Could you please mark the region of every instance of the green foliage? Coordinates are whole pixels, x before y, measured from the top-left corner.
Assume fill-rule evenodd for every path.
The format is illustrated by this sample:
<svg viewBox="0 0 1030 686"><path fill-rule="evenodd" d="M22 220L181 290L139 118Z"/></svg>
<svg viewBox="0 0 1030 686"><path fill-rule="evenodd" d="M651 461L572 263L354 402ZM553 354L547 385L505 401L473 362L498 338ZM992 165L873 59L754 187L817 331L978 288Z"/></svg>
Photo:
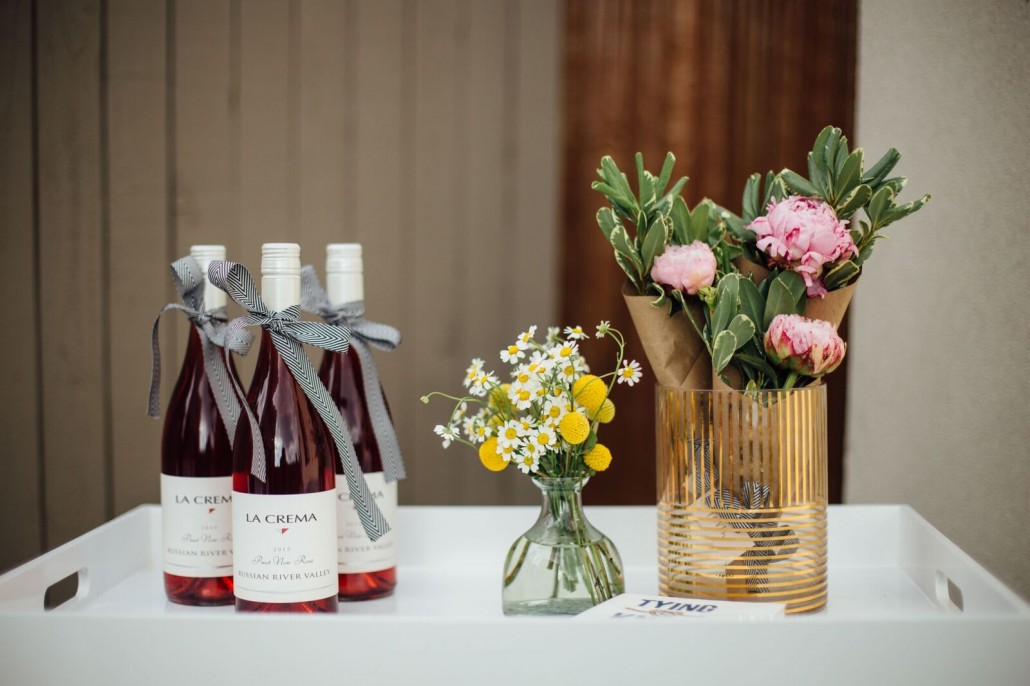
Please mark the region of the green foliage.
<svg viewBox="0 0 1030 686"><path fill-rule="evenodd" d="M643 156L638 152L635 158L637 193L633 192L626 175L621 172L611 157L604 157L598 170L600 180L593 183L592 188L605 195L610 205L597 211L597 222L602 232L613 248L616 260L638 293L655 295L654 305L661 308L671 299L670 316L686 307L684 295L678 291L668 292L649 277L656 258L663 254L669 245L687 245L697 240L706 243L716 256L719 275L736 271L731 261L742 253L741 247L726 242L731 229L717 206L706 198L691 210L680 195L688 180L685 176L669 186L675 164L675 156L669 152L657 177L645 168Z"/></svg>
<svg viewBox="0 0 1030 686"><path fill-rule="evenodd" d="M738 273L725 274L714 289L714 296L709 299L705 325L702 334L712 358L714 371L721 376L731 364L739 370L748 388L779 388L784 383L786 372L769 365L763 345L763 338L773 318L780 314L803 314L805 300L805 286L802 278L794 272L773 272L759 285Z"/></svg>

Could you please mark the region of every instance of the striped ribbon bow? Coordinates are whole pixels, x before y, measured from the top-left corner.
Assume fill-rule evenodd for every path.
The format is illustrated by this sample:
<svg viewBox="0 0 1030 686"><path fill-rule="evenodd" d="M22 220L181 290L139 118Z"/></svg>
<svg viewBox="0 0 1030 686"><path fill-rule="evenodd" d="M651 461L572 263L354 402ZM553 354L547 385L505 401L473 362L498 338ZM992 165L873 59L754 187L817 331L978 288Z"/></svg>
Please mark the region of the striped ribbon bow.
<svg viewBox="0 0 1030 686"><path fill-rule="evenodd" d="M302 288L302 298L301 305L304 311L320 316L332 325L350 330L350 348L357 356L360 364L364 383L365 398L382 462L385 480L390 482L406 478L406 472L395 428L390 418L377 367L369 346L388 351L394 351L401 342L400 332L394 327L364 319L364 301L355 301L333 307L319 281L313 266L307 265L301 270Z"/></svg>
<svg viewBox="0 0 1030 686"><path fill-rule="evenodd" d="M274 345L293 376L331 433L342 464L351 497L364 529L370 540L375 541L391 530L373 498L356 459L348 428L300 343L305 343L328 350L345 353L349 346L349 332L344 328L321 323L300 321L300 305L294 305L277 312L269 310L258 294L258 290L249 272L239 263L215 260L209 264L209 281L224 291L249 313L230 322L224 333L225 349L245 355L254 339L246 327L258 325L267 330ZM251 473L262 482L267 478L263 442L256 418L248 403L242 405L251 426L253 451Z"/></svg>
<svg viewBox="0 0 1030 686"><path fill-rule="evenodd" d="M236 428L241 409L240 402L232 390L233 381L219 348L224 345L224 331L228 320L227 311L224 307L208 311L204 307L204 285L203 273L197 261L191 256L186 256L170 264L174 286L185 304L171 303L164 306L158 314L152 329L152 373L147 414L155 418L160 417L160 386L161 364L158 332L161 315L170 310L182 311L196 328L202 345L207 378L231 445L234 441Z"/></svg>

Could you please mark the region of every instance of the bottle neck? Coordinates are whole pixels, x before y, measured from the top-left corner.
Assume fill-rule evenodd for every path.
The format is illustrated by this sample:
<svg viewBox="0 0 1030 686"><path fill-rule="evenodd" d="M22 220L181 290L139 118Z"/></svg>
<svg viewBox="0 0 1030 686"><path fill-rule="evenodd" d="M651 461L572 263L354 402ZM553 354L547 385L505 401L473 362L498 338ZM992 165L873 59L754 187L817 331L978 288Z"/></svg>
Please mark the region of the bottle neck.
<svg viewBox="0 0 1030 686"><path fill-rule="evenodd" d="M359 271L335 271L327 273L327 294L331 306L335 307L346 303L364 300L363 273Z"/></svg>
<svg viewBox="0 0 1030 686"><path fill-rule="evenodd" d="M266 274L262 276L261 297L267 307L274 311L281 311L291 306L299 304L301 299L301 287L299 274L294 275Z"/></svg>
<svg viewBox="0 0 1030 686"><path fill-rule="evenodd" d="M211 261L217 258L211 254L205 253L192 253L202 271L204 282L204 309L209 311L225 307L227 306L227 294L223 291L211 283L208 278L208 268ZM224 259L224 251L222 255L219 259Z"/></svg>

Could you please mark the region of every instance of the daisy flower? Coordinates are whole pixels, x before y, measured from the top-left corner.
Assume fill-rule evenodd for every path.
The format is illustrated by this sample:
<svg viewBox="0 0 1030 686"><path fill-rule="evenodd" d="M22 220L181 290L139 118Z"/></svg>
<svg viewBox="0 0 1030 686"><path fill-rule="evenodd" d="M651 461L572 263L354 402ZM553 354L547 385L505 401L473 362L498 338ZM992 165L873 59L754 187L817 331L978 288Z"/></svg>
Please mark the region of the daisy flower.
<svg viewBox="0 0 1030 686"><path fill-rule="evenodd" d="M481 397L486 396L490 388L498 384L498 379L491 373L481 371L473 382L469 390L470 395Z"/></svg>
<svg viewBox="0 0 1030 686"><path fill-rule="evenodd" d="M479 358L474 358L471 364L467 369L465 378L463 383L466 388L472 384L482 371L482 367L485 362Z"/></svg>
<svg viewBox="0 0 1030 686"><path fill-rule="evenodd" d="M547 335L546 339L547 343L552 344L556 344L560 339L561 331L559 327L548 327Z"/></svg>
<svg viewBox="0 0 1030 686"><path fill-rule="evenodd" d="M617 371L617 383L625 383L630 386L635 385L642 378L642 374L640 364L634 360L630 361L626 360L622 368Z"/></svg>
<svg viewBox="0 0 1030 686"><path fill-rule="evenodd" d="M596 328L596 338L602 338L609 333L610 329L610 322L606 320L602 320Z"/></svg>
<svg viewBox="0 0 1030 686"><path fill-rule="evenodd" d="M548 374L554 366L554 361L548 355L538 350L533 352L528 363L524 366L528 372L541 376Z"/></svg>
<svg viewBox="0 0 1030 686"><path fill-rule="evenodd" d="M564 333L569 339L576 340L582 340L588 338L587 334L583 331L582 327L578 325L574 327L567 327L564 329Z"/></svg>
<svg viewBox="0 0 1030 686"><path fill-rule="evenodd" d="M499 446L497 452L504 462L511 462L518 458L517 451L520 447L515 445L510 445L502 447Z"/></svg>
<svg viewBox="0 0 1030 686"><path fill-rule="evenodd" d="M570 360L578 354L578 344L570 342L560 342L548 351L551 358L556 362L560 364Z"/></svg>
<svg viewBox="0 0 1030 686"><path fill-rule="evenodd" d="M528 409L531 405L535 396L536 386L531 383L525 385L517 383L513 383L510 388L508 396L511 403L518 409L523 410Z"/></svg>
<svg viewBox="0 0 1030 686"><path fill-rule="evenodd" d="M539 463L540 463L538 454L534 452L524 452L519 455L515 461L515 463L519 470L523 472L524 474L535 473L539 470Z"/></svg>
<svg viewBox="0 0 1030 686"><path fill-rule="evenodd" d="M528 331L519 334L516 341L516 346L521 350L527 349L534 338L537 327L533 324Z"/></svg>
<svg viewBox="0 0 1030 686"><path fill-rule="evenodd" d="M517 344L513 344L500 352L500 357L503 362L511 364L515 364L525 356L524 349Z"/></svg>
<svg viewBox="0 0 1030 686"><path fill-rule="evenodd" d="M523 444L523 437L527 434L521 423L515 420L510 420L502 425L499 429L497 435L499 448L510 447L517 448Z"/></svg>
<svg viewBox="0 0 1030 686"><path fill-rule="evenodd" d="M436 425L434 428L434 432L443 439L442 444L443 448L448 448L452 442L457 439L457 432L454 426Z"/></svg>
<svg viewBox="0 0 1030 686"><path fill-rule="evenodd" d="M527 438L527 442L535 443L543 452L551 448L557 444L557 434L553 428L545 424L539 428Z"/></svg>
<svg viewBox="0 0 1030 686"><path fill-rule="evenodd" d="M569 411L569 404L563 399L551 399L546 402L543 407L542 414L548 424L556 426Z"/></svg>

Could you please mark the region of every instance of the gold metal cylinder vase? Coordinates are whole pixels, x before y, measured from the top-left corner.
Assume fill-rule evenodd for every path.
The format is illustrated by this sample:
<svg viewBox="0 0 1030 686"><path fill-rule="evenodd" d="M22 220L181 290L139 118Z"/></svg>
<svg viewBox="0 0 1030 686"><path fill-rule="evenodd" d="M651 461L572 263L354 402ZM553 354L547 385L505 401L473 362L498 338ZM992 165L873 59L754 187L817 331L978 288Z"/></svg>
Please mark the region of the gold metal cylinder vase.
<svg viewBox="0 0 1030 686"><path fill-rule="evenodd" d="M786 391L682 390L663 387L657 388L657 408L659 583L661 593L668 596L785 603L787 614L820 610L827 600L827 421L825 384Z"/></svg>

